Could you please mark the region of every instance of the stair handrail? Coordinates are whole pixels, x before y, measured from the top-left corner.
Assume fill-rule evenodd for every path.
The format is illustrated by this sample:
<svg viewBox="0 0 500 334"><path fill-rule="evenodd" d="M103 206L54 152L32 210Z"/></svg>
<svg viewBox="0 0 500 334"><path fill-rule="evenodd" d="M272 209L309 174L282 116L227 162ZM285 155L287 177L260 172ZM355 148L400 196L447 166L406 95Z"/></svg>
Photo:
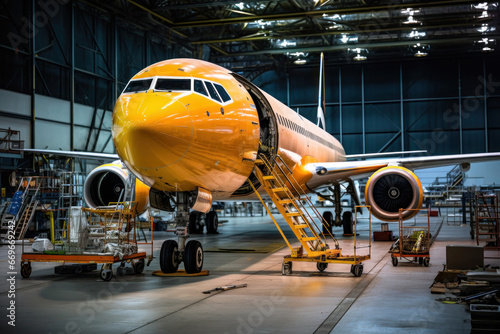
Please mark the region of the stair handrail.
<svg viewBox="0 0 500 334"><path fill-rule="evenodd" d="M326 237L316 223L315 219L311 215L307 209L302 203L300 199L304 199L308 203L310 208L314 213L319 221L323 224L327 223L312 202L310 198L305 192L299 185L298 181L294 178L293 173L283 159L278 153L276 156L287 169L291 173L288 175L286 175L282 167L277 163L275 164L278 168L282 174L292 187L295 192L299 195L299 200L295 199L292 194L292 199L299 205L302 210L310 219L312 223L319 232L313 229L313 233L319 237L319 235L323 235L323 241L326 245ZM265 155L261 153L260 157L265 163L267 168L272 172L274 170L269 161ZM339 244L337 240L327 228L328 233L333 240L335 244L335 248L339 250ZM282 183L282 179L278 178L278 182ZM287 187L283 183L282 186Z"/></svg>

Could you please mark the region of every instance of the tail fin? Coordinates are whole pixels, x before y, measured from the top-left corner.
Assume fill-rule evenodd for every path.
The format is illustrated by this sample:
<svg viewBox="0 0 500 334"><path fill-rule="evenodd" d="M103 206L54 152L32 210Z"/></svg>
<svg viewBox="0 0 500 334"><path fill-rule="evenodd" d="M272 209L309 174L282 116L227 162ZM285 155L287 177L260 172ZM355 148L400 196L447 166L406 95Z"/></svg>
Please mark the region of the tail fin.
<svg viewBox="0 0 500 334"><path fill-rule="evenodd" d="M318 97L317 122L317 126L319 126L323 129L326 130L325 116L325 91L324 60L324 56L321 52L320 63L319 88Z"/></svg>

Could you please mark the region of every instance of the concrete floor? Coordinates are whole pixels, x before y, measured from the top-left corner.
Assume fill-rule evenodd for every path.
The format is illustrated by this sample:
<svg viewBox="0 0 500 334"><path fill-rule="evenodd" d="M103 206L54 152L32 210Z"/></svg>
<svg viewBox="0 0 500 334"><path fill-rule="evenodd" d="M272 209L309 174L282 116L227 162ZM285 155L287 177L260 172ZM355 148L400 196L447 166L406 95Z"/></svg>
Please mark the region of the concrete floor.
<svg viewBox="0 0 500 334"><path fill-rule="evenodd" d="M17 274L15 298L8 297L9 284L5 278L0 283L0 333L247 333L470 333L470 317L462 305L445 305L434 301L441 295L431 295L428 289L434 278L445 262L445 246L452 244L472 245L467 226L448 226L445 221L431 252L431 264L428 268L405 262L394 268L387 252L393 242L372 242L372 259L364 263L364 274L355 278L349 271L351 266L342 264L330 265L324 273L319 273L314 263L294 263L292 276L281 276L282 257L290 252L286 247L273 252L268 252L285 245L269 217L239 218L221 218L228 221L220 226L220 234L193 236L202 242L206 251L204 269L210 270L210 275L203 277L158 277L151 274L160 267L156 258L142 275L115 276L111 282L103 282L96 271L78 276L54 275L54 263L32 263L33 273L28 280ZM341 237L341 228L334 228L345 254L352 254L353 237ZM246 288L208 294L201 293L218 286L248 283ZM10 300L15 300L16 312L16 327L9 326L6 309ZM364 220L359 223L359 245L368 243L368 223ZM172 232L155 232L155 257L163 240L174 237ZM0 267L4 277L7 272L7 246L0 248ZM433 218L431 230L436 232L442 218ZM372 230L380 230L380 222L373 220ZM17 246L16 259L21 258L21 247ZM397 223L388 227L397 234ZM499 260L489 260L485 262L499 265ZM367 252L368 248L357 251Z"/></svg>

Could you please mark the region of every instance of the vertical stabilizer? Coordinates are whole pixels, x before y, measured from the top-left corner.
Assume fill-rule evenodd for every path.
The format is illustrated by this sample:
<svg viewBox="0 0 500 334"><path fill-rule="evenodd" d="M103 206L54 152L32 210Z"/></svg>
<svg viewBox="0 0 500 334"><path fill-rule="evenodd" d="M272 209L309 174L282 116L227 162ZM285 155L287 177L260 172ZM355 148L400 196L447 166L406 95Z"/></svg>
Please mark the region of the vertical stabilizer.
<svg viewBox="0 0 500 334"><path fill-rule="evenodd" d="M317 122L317 126L321 127L322 129L326 130L325 115L324 111L325 109L325 95L324 62L324 56L321 52L320 63L319 88L318 97Z"/></svg>

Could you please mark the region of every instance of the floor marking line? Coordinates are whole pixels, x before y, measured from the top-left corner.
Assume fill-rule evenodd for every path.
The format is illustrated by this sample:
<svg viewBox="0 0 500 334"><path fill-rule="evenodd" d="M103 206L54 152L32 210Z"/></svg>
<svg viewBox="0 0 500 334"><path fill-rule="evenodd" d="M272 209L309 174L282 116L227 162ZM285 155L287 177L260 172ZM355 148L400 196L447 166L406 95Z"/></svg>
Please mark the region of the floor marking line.
<svg viewBox="0 0 500 334"><path fill-rule="evenodd" d="M330 314L320 326L316 330L313 334L321 334L330 333L362 293L369 285L387 263L390 256L388 252L360 281L347 295L341 302Z"/></svg>

